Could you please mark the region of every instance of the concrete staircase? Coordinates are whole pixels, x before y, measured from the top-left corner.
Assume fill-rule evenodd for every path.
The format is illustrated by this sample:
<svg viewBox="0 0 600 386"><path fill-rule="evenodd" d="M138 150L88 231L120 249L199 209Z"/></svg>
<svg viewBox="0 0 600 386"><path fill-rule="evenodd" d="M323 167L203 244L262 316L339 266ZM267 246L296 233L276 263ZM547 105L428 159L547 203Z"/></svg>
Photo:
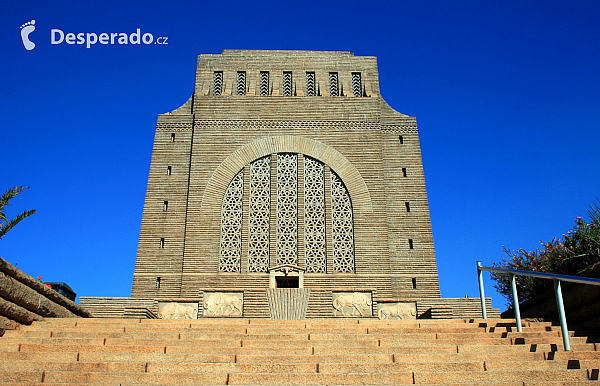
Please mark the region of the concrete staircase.
<svg viewBox="0 0 600 386"><path fill-rule="evenodd" d="M600 345L594 338L575 336L571 339L572 352L564 353L559 328L543 322L526 322L522 333L517 333L513 320L441 320L381 321L374 319L311 319L299 321L282 321L259 319L208 319L177 321L134 319L72 319L49 319L18 330L8 331L0 340L0 384L25 385L41 384L186 385L376 385L429 384L574 385L596 384L600 366Z"/></svg>

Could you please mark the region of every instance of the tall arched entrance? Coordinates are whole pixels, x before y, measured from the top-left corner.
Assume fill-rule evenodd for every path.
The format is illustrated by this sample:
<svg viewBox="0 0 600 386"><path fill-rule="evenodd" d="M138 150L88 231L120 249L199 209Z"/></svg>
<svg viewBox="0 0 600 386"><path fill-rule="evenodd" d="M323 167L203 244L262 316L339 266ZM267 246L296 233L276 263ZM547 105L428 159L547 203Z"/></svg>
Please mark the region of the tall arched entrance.
<svg viewBox="0 0 600 386"><path fill-rule="evenodd" d="M236 272L267 273L270 267L282 265L292 265L302 267L306 273L355 273L353 209L349 192L338 174L323 162L301 153L277 152L253 160L236 173L226 189L221 206L221 219L219 265L219 272Z"/></svg>

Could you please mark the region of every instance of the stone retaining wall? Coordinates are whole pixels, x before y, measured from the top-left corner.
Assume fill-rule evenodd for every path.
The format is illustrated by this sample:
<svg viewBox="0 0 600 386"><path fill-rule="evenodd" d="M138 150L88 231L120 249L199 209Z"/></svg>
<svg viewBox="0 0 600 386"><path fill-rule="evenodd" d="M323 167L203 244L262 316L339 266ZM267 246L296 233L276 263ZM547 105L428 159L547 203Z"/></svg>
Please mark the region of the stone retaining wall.
<svg viewBox="0 0 600 386"><path fill-rule="evenodd" d="M35 321L43 320L44 317L58 317L62 318L77 317L92 317L91 313L43 284L15 267L0 257L0 337L9 329L15 329L24 324L28 325Z"/></svg>

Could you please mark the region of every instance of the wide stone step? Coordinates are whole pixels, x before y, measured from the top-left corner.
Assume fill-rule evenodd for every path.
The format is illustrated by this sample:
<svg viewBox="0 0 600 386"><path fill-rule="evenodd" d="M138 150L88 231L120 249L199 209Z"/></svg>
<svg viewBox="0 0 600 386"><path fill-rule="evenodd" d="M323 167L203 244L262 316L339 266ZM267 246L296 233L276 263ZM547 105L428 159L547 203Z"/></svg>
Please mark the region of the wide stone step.
<svg viewBox="0 0 600 386"><path fill-rule="evenodd" d="M37 371L59 371L82 372L145 372L147 363L130 363L108 362L77 362L49 361L38 361L16 360L9 363L0 363L0 371L24 371L28 372Z"/></svg>
<svg viewBox="0 0 600 386"><path fill-rule="evenodd" d="M20 351L43 352L83 352L87 351L98 352L114 352L137 353L165 353L165 347L155 346L141 346L137 345L133 346L111 346L89 345L67 345L45 344L21 344L19 350Z"/></svg>
<svg viewBox="0 0 600 386"><path fill-rule="evenodd" d="M116 325L96 326L92 325L80 326L57 326L53 325L45 326L38 324L32 329L11 331L7 334L22 335L35 335L40 332L48 333L48 331L61 332L73 332L83 334L96 332L100 329L105 332L153 333L170 332L198 332L227 334L231 333L254 334L289 334L301 332L312 333L328 333L332 334L349 333L363 334L368 333L397 334L446 333L490 333L486 328L468 327L453 328L413 327L374 327L361 325L345 326L301 326L241 325L204 326L200 327L195 325L163 325L153 326L137 324L133 325ZM502 333L507 331L496 330L497 333Z"/></svg>
<svg viewBox="0 0 600 386"><path fill-rule="evenodd" d="M207 319L199 321L138 320L124 319L48 319L44 322L35 322L29 329L46 329L48 325L57 328L76 328L81 329L102 327L107 328L117 328L145 330L185 329L201 328L206 329L220 329L224 331L234 330L239 331L244 328L260 331L264 329L281 331L286 329L295 331L299 329L330 330L337 330L350 331L354 329L360 332L366 329L397 330L403 330L408 333L429 329L429 332L464 332L476 329L487 331L494 330L499 332L516 331L514 323L502 321L494 323L491 319L485 322L466 323L462 321L400 321L393 321L363 320L353 321L345 319L341 320L311 321L276 321L281 323L269 320L262 320L234 319L229 318L221 319ZM558 330L558 326L553 326L549 323L523 323L525 332L543 331L547 329Z"/></svg>
<svg viewBox="0 0 600 386"><path fill-rule="evenodd" d="M547 369L551 370L588 369L598 367L599 364L597 360L576 360L572 361L562 360L547 360L543 361L519 361L518 366L519 370L542 370ZM502 361L493 359L484 362L486 371L510 371L515 370L515 361Z"/></svg>
<svg viewBox="0 0 600 386"><path fill-rule="evenodd" d="M83 384L95 383L100 384L113 384L134 383L172 385L180 384L193 385L224 385L227 381L228 374L204 373L193 373L189 374L181 373L156 373L134 372L81 372L59 371L43 371L43 383L60 383Z"/></svg>
<svg viewBox="0 0 600 386"><path fill-rule="evenodd" d="M559 336L559 331L537 332L525 332L521 333L511 332L487 332L483 329L476 328L455 330L449 329L436 330L432 328L414 329L403 329L373 328L369 327L348 329L336 328L291 328L279 329L275 328L235 327L230 329L222 328L145 328L113 327L109 328L87 327L68 327L64 328L48 327L46 328L15 330L7 331L6 337L20 337L24 336L35 337L67 336L71 333L80 336L96 336L100 333L107 334L160 335L175 336L182 334L198 336L207 335L220 335L224 336L233 334L240 335L266 336L271 335L281 335L288 336L300 334L332 336L347 335L376 335L412 337L422 337L426 338L430 336L467 338L472 337L489 336L498 337L515 335L525 337L531 336L552 335Z"/></svg>
<svg viewBox="0 0 600 386"><path fill-rule="evenodd" d="M551 360L573 360L578 359L593 360L597 360L600 366L600 350L588 351L581 352L581 351L574 350L570 352L561 351L551 352L546 353L546 359Z"/></svg>
<svg viewBox="0 0 600 386"><path fill-rule="evenodd" d="M406 372L404 373L364 373L342 374L309 373L299 374L245 373L239 373L229 374L227 385L390 385L413 384L413 372Z"/></svg>
<svg viewBox="0 0 600 386"><path fill-rule="evenodd" d="M387 354L355 354L309 355L251 355L239 354L236 359L237 363L393 363L393 355Z"/></svg>
<svg viewBox="0 0 600 386"><path fill-rule="evenodd" d="M9 384L35 384L42 381L46 384L105 384L118 383L122 385L159 384L193 384L206 385L210 384L249 385L303 385L307 384L354 385L449 384L536 384L555 384L570 385L588 381L588 372L584 370L535 370L533 371L505 371L501 372L489 371L438 372L368 373L348 373L344 374L326 373L230 373L226 374L208 373L189 373L183 374L122 372L118 373L53 371L15 372L11 375L0 372L0 378ZM522 382L526 379L537 379L532 382ZM19 381L5 377L19 377Z"/></svg>
<svg viewBox="0 0 600 386"><path fill-rule="evenodd" d="M192 355L197 354L202 355L213 354L217 353L227 355L249 354L260 355L268 354L281 355L311 355L315 350L311 347L280 347L276 348L270 347L258 347L254 348L248 347L179 347L172 346L168 347L167 346L164 354L170 355L187 354ZM91 354L91 352L80 352L80 357L85 357ZM96 353L100 355L105 353ZM157 355L164 355L161 353Z"/></svg>
<svg viewBox="0 0 600 386"><path fill-rule="evenodd" d="M15 361L9 364L0 363L0 371L68 371L91 372L162 372L183 373L198 372L204 373L243 372L300 373L318 372L323 373L342 373L404 372L408 371L419 372L443 371L447 372L466 371L514 371L514 361L461 361L457 362L447 361L437 363L433 361L420 362L388 363L370 363L366 362L350 363L333 363L326 361L315 361L294 363L276 362L239 363L223 362L196 362L184 363L171 361L167 362L145 362L139 363L119 362L49 362ZM578 361L576 367L565 361L521 361L519 365L519 370L558 370L590 368L598 362L586 361Z"/></svg>
<svg viewBox="0 0 600 386"><path fill-rule="evenodd" d="M52 361L73 362L77 361L78 353L74 352L55 352L50 355L46 352L0 352L0 361L7 363L9 363L12 361L17 361L21 360L26 361Z"/></svg>
<svg viewBox="0 0 600 386"><path fill-rule="evenodd" d="M514 337L504 338L487 334L479 337L464 337L442 336L434 334L419 334L402 336L396 335L374 334L297 334L279 335L271 334L267 335L245 334L199 334L177 333L151 334L104 333L83 334L55 332L49 336L48 334L16 336L12 335L3 338L5 344L12 344L25 341L32 343L52 343L67 344L70 340L76 344L94 344L109 345L130 344L135 341L148 345L188 345L193 341L200 342L204 345L214 345L214 342L267 341L274 344L285 344L289 342L311 342L327 344L334 342L346 342L350 345L361 344L356 342L382 342L387 345L398 345L400 341L414 345L445 344L518 344L544 342L549 341L541 337L531 338ZM587 338L577 337L572 339L573 344L585 343ZM562 343L562 338L556 337L551 343ZM222 346L229 346L232 344L228 343Z"/></svg>
<svg viewBox="0 0 600 386"><path fill-rule="evenodd" d="M350 385L389 385L412 384L413 375L411 372L403 373L360 374L322 374L314 372L306 373L227 373L223 374L211 373L152 373L122 372L118 373L104 372L35 371L37 372L15 372L12 379L4 378L0 371L0 377L8 382L21 384L26 383L43 382L43 384L116 384L124 385L128 384L197 385L303 385L309 384L314 385L339 385L343 384Z"/></svg>
<svg viewBox="0 0 600 386"><path fill-rule="evenodd" d="M524 344L524 346L529 347L531 352L549 352L564 351L564 347L562 341L559 343L554 343L550 344L546 343L532 344ZM571 344L571 349L576 352L597 351L598 346L595 344Z"/></svg>
<svg viewBox="0 0 600 386"><path fill-rule="evenodd" d="M505 361L510 362L515 361L519 362L532 361L542 361L546 359L545 353L531 353L527 352L517 353L505 353L491 352L489 353L452 353L444 354L436 353L432 354L398 353L393 354L395 363L418 363L435 362L439 363L444 362L481 361L485 362L490 361ZM561 361L566 363L566 360Z"/></svg>
<svg viewBox="0 0 600 386"><path fill-rule="evenodd" d="M237 348L241 349L228 352L243 352L242 349L271 350L290 350L289 345L284 342L251 341L139 341L133 340L127 341L106 339L104 345L99 341L91 345L86 339L79 342L71 340L63 342L59 340L49 343L13 343L0 346L0 352L12 352L16 351L27 352L108 352L153 353L180 353L213 352L229 348ZM450 345L437 342L428 345L411 342L385 341L350 341L295 341L292 349L304 352L312 350L317 353L344 352L370 352L379 353L383 352L392 353L445 353L526 352L543 352L556 351L558 346L554 344L520 345L499 344L457 345ZM574 351L595 351L595 344L572 344ZM166 347L158 344L171 344Z"/></svg>
<svg viewBox="0 0 600 386"><path fill-rule="evenodd" d="M389 352L385 353L336 351L330 350L324 354L317 351L313 354L311 349L300 352L281 351L277 353L270 352L269 349L254 350L254 349L239 348L226 354L223 349L213 350L208 350L204 353L176 354L150 353L127 353L115 352L101 353L97 352L61 353L28 352L2 353L0 359L48 361L75 362L122 362L201 363L271 363L275 362L284 363L306 363L329 362L352 363L414 363L447 362L507 361L514 360L521 361L541 361L547 358L547 353L531 353L527 352L503 354L499 353L469 354L449 353L445 354L435 353L430 354L400 353ZM590 363L597 362L600 352L592 352L593 356L588 357ZM557 359L556 362L567 363L568 358ZM211 353L216 351L220 354Z"/></svg>
<svg viewBox="0 0 600 386"><path fill-rule="evenodd" d="M45 362L15 361L9 364L0 363L0 371L23 371L27 372L38 371L90 372L120 373L125 372L150 373L231 373L245 372L250 373L254 372L261 373L267 372L278 373L318 373L318 363L294 363L288 364L284 363L252 364L209 362L192 363L164 362L143 362L139 363L121 362Z"/></svg>
<svg viewBox="0 0 600 386"><path fill-rule="evenodd" d="M522 386L572 386L593 385L596 383L592 383L588 380L580 380L578 381L574 380L569 381L548 381L544 382L528 381L522 382Z"/></svg>
<svg viewBox="0 0 600 386"><path fill-rule="evenodd" d="M588 370L545 370L520 370L504 371L458 372L418 372L414 373L414 378L415 384L424 384L473 383L481 384L491 382L511 382L529 380L535 380L535 382L544 382L560 380L563 382L567 381L584 381L588 380Z"/></svg>
<svg viewBox="0 0 600 386"><path fill-rule="evenodd" d="M88 352L79 353L78 358L79 362L130 362L134 363L139 362L150 363L148 362L161 363L236 363L236 354L227 354L220 351L210 353L175 354L149 353L110 353Z"/></svg>
<svg viewBox="0 0 600 386"><path fill-rule="evenodd" d="M43 382L43 371L0 371L0 383L7 383L34 382Z"/></svg>
<svg viewBox="0 0 600 386"><path fill-rule="evenodd" d="M17 338L2 338L6 340L2 343L9 344L14 344L18 345L23 343L21 342L27 342L27 344L33 344L56 345L105 345L105 338L38 338L40 337L30 338L28 337L27 339Z"/></svg>
<svg viewBox="0 0 600 386"><path fill-rule="evenodd" d="M290 345L284 341L201 341L138 341L134 340L126 341L105 339L103 343L99 341L91 345L86 339L76 344L71 340L62 343L58 340L52 343L13 343L5 345L0 345L0 352L12 352L16 351L27 352L116 352L143 353L192 353L200 351L217 351L224 348L245 348L286 350ZM548 352L557 350L559 344L539 344L533 345L519 344L515 345L490 343L474 345L448 345L443 342L433 341L431 345L418 344L414 342L350 340L348 341L298 341L294 342L294 349L305 352L312 347L316 353L337 352L343 352L354 349L359 349L363 352L413 353L418 352L426 353L443 352L449 353L456 352L461 353L512 352ZM574 351L582 352L589 351L596 351L595 344L575 344L571 345ZM166 346L158 345L166 343L172 345Z"/></svg>
<svg viewBox="0 0 600 386"><path fill-rule="evenodd" d="M338 318L295 320L281 320L238 318L205 318L194 320L177 320L143 319L101 318L47 318L43 321L34 322L32 326L43 324L48 325L114 325L118 324L135 325L183 325L187 324L196 325L263 325L288 326L311 325L319 326L332 325L340 325L344 326L357 325L399 326L422 326L426 325L443 327L448 326L477 326L481 325L499 327L516 326L515 319L446 319L390 320L380 320L376 318ZM533 326L541 327L545 326L552 327L552 322L545 322L522 320L522 325L526 327Z"/></svg>

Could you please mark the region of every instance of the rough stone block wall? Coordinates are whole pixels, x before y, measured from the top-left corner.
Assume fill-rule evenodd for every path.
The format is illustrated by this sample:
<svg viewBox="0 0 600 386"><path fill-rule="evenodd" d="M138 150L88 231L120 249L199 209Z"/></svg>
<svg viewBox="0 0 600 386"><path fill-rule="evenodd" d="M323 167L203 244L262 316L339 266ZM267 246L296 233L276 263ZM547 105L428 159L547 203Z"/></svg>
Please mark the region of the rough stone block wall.
<svg viewBox="0 0 600 386"><path fill-rule="evenodd" d="M59 317L63 318L78 317L92 317L88 311L21 271L0 257L0 337L6 329L14 329L21 325L28 325L35 321L43 320L44 317Z"/></svg>

